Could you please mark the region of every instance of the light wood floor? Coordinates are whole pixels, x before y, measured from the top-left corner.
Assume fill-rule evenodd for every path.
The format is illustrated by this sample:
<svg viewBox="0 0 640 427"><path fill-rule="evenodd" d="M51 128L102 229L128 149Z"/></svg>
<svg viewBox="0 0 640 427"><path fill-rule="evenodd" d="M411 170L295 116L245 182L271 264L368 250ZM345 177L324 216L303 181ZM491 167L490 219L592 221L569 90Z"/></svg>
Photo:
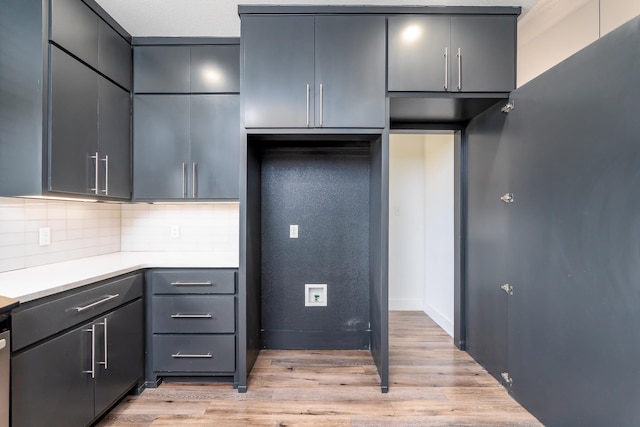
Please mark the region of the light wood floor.
<svg viewBox="0 0 640 427"><path fill-rule="evenodd" d="M249 378L249 392L240 395L228 384L163 384L156 389L147 389L139 396L128 396L99 423L99 427L114 426L260 426L508 426L541 426L539 422L512 399L501 385L465 353L454 348L451 338L422 312L391 312L390 318L390 390L388 394L381 394L375 366L368 351L262 351Z"/></svg>

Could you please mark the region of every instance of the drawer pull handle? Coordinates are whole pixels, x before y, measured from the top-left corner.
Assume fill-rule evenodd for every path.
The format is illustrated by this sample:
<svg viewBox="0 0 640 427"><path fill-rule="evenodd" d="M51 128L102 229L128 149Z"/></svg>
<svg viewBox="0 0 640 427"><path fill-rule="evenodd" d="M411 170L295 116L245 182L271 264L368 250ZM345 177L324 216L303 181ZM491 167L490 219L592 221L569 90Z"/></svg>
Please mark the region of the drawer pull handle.
<svg viewBox="0 0 640 427"><path fill-rule="evenodd" d="M74 307L74 308L77 312L81 312L99 305L111 300L120 296L120 294L115 294L113 295L108 295L104 298L100 300L82 307Z"/></svg>
<svg viewBox="0 0 640 427"><path fill-rule="evenodd" d="M176 286L212 286L212 282L211 281L201 282L186 282L178 281L176 282L171 282L171 285Z"/></svg>
<svg viewBox="0 0 640 427"><path fill-rule="evenodd" d="M182 354L179 352L170 356L173 358L210 358L214 357L210 354L212 353L202 354Z"/></svg>
<svg viewBox="0 0 640 427"><path fill-rule="evenodd" d="M186 319L199 319L212 318L212 314L211 313L205 314L185 314L178 313L170 315L172 316L170 317L176 319L181 319L185 318Z"/></svg>

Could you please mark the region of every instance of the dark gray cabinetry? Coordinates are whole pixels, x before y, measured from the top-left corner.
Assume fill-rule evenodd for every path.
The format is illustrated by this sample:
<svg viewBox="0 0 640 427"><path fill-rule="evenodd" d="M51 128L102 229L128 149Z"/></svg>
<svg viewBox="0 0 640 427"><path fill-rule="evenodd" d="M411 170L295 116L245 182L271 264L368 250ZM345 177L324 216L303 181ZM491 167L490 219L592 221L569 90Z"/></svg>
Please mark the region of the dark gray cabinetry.
<svg viewBox="0 0 640 427"><path fill-rule="evenodd" d="M121 36L102 20L98 20L98 68L100 72L112 79L127 90L131 90L132 72L132 52L130 43Z"/></svg>
<svg viewBox="0 0 640 427"><path fill-rule="evenodd" d="M147 344L146 381L147 385L153 387L157 385L160 377L231 377L235 376L236 358L236 269L158 269L147 272Z"/></svg>
<svg viewBox="0 0 640 427"><path fill-rule="evenodd" d="M244 125L248 128L356 127L369 128L384 127L385 117L385 19L379 16L242 16L242 35L244 66L243 86L244 106Z"/></svg>
<svg viewBox="0 0 640 427"><path fill-rule="evenodd" d="M449 92L509 92L515 88L515 64L516 16L490 15L400 15L388 17L388 91Z"/></svg>
<svg viewBox="0 0 640 427"><path fill-rule="evenodd" d="M136 95L134 99L134 199L233 199L238 197L239 139L239 95Z"/></svg>
<svg viewBox="0 0 640 427"><path fill-rule="evenodd" d="M81 1L77 0L50 0L50 40L63 47L71 53L96 69L98 68L98 16Z"/></svg>
<svg viewBox="0 0 640 427"><path fill-rule="evenodd" d="M190 50L191 55L190 60L190 88L192 93L238 93L240 90L240 74L239 45L219 45L217 46L193 46Z"/></svg>
<svg viewBox="0 0 640 427"><path fill-rule="evenodd" d="M134 388L143 376L144 344L142 285L142 274L137 274L111 280L63 294L24 304L12 313L13 335L11 366L12 390L11 402L12 426L48 425L55 426L87 425L103 413L124 394Z"/></svg>

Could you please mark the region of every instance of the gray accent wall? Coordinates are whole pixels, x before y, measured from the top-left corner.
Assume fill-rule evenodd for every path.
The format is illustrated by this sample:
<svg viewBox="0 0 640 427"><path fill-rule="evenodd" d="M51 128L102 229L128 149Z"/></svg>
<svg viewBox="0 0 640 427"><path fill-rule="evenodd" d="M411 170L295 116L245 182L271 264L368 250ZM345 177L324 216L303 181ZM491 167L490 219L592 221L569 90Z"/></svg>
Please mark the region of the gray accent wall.
<svg viewBox="0 0 640 427"><path fill-rule="evenodd" d="M502 359L513 382L510 390L514 397L547 426L636 426L640 417L640 372L637 368L640 349L640 247L637 240L640 233L640 197L640 129L638 125L640 18L634 19L512 93L516 108L505 117L496 107L469 125L469 234L468 259L469 349L496 376ZM513 285L513 297L494 289L505 283ZM507 191L514 193L514 203L507 205L498 199Z"/></svg>

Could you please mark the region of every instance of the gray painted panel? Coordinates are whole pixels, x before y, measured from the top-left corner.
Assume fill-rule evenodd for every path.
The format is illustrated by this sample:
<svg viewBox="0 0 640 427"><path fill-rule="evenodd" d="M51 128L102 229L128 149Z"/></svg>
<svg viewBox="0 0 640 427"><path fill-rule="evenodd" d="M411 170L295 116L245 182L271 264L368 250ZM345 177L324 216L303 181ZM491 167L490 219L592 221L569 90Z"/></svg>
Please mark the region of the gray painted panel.
<svg viewBox="0 0 640 427"><path fill-rule="evenodd" d="M191 172L193 176L193 163L196 163L195 181L190 184L195 187L195 197L199 198L222 199L238 199L239 183L240 109L239 95L191 95ZM190 195L194 194L191 190Z"/></svg>
<svg viewBox="0 0 640 427"><path fill-rule="evenodd" d="M99 19L98 58L98 70L103 73L128 90L131 90L132 70L132 54L131 45L114 30L103 21Z"/></svg>
<svg viewBox="0 0 640 427"><path fill-rule="evenodd" d="M134 92L139 93L190 93L190 48L186 46L135 46L133 50L134 84Z"/></svg>
<svg viewBox="0 0 640 427"><path fill-rule="evenodd" d="M98 128L100 167L100 186L101 194L124 199L129 199L131 195L131 155L130 132L130 94L99 75L98 80L98 90L99 94L98 105ZM104 193L108 185L108 194ZM108 155L108 162L104 161Z"/></svg>
<svg viewBox="0 0 640 427"><path fill-rule="evenodd" d="M512 16L474 16L451 16L451 45L450 66L453 79L450 90L454 92L458 90L456 86L461 83L461 92L509 92L515 88L516 18ZM461 49L460 67L463 75L458 74L458 67L457 49Z"/></svg>
<svg viewBox="0 0 640 427"><path fill-rule="evenodd" d="M152 323L154 333L233 333L235 329L235 297L231 295L227 296L203 295L160 295L153 297L152 305L153 315ZM209 317L176 317L177 315L186 316L211 316Z"/></svg>
<svg viewBox="0 0 640 427"><path fill-rule="evenodd" d="M240 50L239 45L221 45L219 46L203 46L191 47L190 77L192 93L213 93L217 92L230 93L240 93Z"/></svg>
<svg viewBox="0 0 640 427"><path fill-rule="evenodd" d="M50 0L50 20L51 26L50 39L58 44L68 51L93 67L98 69L98 18L96 14L80 0Z"/></svg>
<svg viewBox="0 0 640 427"><path fill-rule="evenodd" d="M388 17L388 91L436 91L441 92L447 90L451 87L451 71L448 65L449 57L452 53L449 46L451 21L450 16L434 15L400 15ZM448 50L445 58L445 49Z"/></svg>
<svg viewBox="0 0 640 427"><path fill-rule="evenodd" d="M354 154L323 152L320 146L317 153L283 152L276 151L264 153L262 161L262 329L266 331L335 331L365 331L369 329L369 161L367 152ZM304 286L304 284L327 283L327 307L305 307ZM299 225L299 239L289 239L289 224ZM299 343L290 343L290 348L297 348Z"/></svg>
<svg viewBox="0 0 640 427"><path fill-rule="evenodd" d="M190 123L189 124L190 97L181 95L135 95L134 99L133 160L133 193L134 199L180 199L184 197L188 178ZM185 167L183 174L183 162Z"/></svg>
<svg viewBox="0 0 640 427"><path fill-rule="evenodd" d="M179 372L183 373L198 372L205 372L213 374L217 372L233 372L235 368L235 335L188 335L153 335L154 368L155 372ZM172 355L190 355L203 357L190 357L186 358L172 357Z"/></svg>
<svg viewBox="0 0 640 427"><path fill-rule="evenodd" d="M306 86L310 86L309 113L309 125L313 127L314 107L314 17L273 16L257 17L248 16L242 18L243 70L242 92L244 99L244 124L246 128L291 127L307 127L307 103Z"/></svg>
<svg viewBox="0 0 640 427"><path fill-rule="evenodd" d="M315 20L315 123L315 127L374 128L384 128L386 123L385 98L385 74L386 69L385 54L385 18L381 16L317 16ZM320 84L324 85L321 98L320 94Z"/></svg>
<svg viewBox="0 0 640 427"><path fill-rule="evenodd" d="M95 168L96 159L90 159L98 150L97 118L98 110L98 74L51 44L50 48L51 72L50 101L51 105L50 118L50 190L80 194L92 194L95 186Z"/></svg>

